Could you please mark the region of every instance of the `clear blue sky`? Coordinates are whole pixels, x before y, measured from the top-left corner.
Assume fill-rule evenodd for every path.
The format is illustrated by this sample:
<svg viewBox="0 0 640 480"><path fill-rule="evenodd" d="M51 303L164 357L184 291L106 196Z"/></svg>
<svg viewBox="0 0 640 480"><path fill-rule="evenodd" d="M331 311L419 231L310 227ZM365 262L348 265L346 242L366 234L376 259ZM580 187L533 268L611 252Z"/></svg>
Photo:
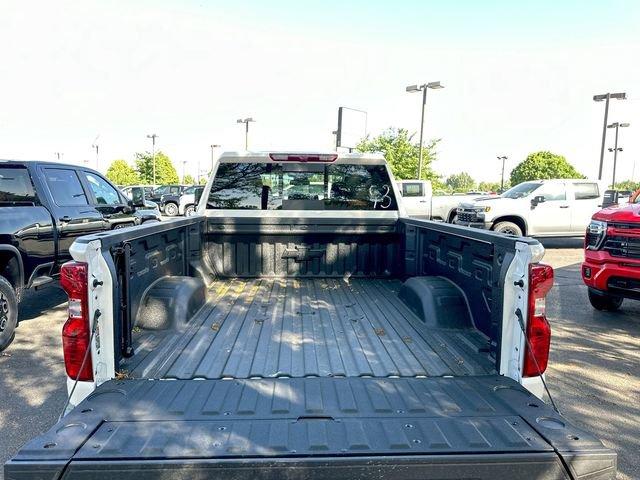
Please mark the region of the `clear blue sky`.
<svg viewBox="0 0 640 480"><path fill-rule="evenodd" d="M499 176L496 154L510 155L512 166L533 150L548 149L562 153L586 175L596 175L603 107L591 101L592 94L621 90L629 92L630 100L612 104L611 121L631 121L632 127L623 133L619 177L629 177L640 152L640 106L634 88L640 84L640 3L632 1L584 2L494 2L270 1L199 2L166 0L133 2L0 2L0 157L52 159L54 152L63 152L65 161L78 163L92 158L91 145L97 135L101 149L100 170L116 157L131 160L134 152L150 148L146 133L158 133L158 146L170 155L181 173L183 162L191 174L209 164L209 144L222 144L225 150L243 147L242 128L234 120L251 115L258 121L251 126L251 148L327 148L331 145L337 107L344 105L367 110L371 135L393 125L415 131L419 124L419 98L403 92L407 84L439 80L447 87L429 96L425 137L442 139L435 169L445 175L465 169L478 179L495 180Z"/></svg>

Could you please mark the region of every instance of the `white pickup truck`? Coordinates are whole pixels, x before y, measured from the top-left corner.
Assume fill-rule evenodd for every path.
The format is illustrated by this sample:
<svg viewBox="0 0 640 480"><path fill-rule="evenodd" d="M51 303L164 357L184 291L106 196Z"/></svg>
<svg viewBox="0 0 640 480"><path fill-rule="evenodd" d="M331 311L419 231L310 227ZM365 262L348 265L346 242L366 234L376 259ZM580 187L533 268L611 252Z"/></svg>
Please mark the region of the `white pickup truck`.
<svg viewBox="0 0 640 480"><path fill-rule="evenodd" d="M571 237L584 236L592 215L602 207L605 190L605 186L603 182L580 179L576 180L554 180L529 181L516 185L499 196L491 198L482 198L462 203L457 210L456 224L492 230L498 232L519 236L548 237Z"/></svg>
<svg viewBox="0 0 640 480"><path fill-rule="evenodd" d="M5 466L5 479L248 479L335 480L360 478L391 479L613 479L616 472L616 454L589 433L576 426L542 400L550 343L550 327L545 314L545 297L553 283L553 269L540 263L544 250L536 240L407 217L398 188L383 158L364 154L224 153L216 164L194 216L153 225L82 237L70 248L74 260L62 266L61 283L69 297L69 315L63 329L63 344L71 411L44 434L27 443Z"/></svg>
<svg viewBox="0 0 640 480"><path fill-rule="evenodd" d="M443 221L449 223L454 223L457 213L457 209L461 202L467 202L479 198L489 196L477 193L467 194L439 195L434 195L431 182L427 180L398 180L399 192L403 199L404 206L408 215L414 218Z"/></svg>

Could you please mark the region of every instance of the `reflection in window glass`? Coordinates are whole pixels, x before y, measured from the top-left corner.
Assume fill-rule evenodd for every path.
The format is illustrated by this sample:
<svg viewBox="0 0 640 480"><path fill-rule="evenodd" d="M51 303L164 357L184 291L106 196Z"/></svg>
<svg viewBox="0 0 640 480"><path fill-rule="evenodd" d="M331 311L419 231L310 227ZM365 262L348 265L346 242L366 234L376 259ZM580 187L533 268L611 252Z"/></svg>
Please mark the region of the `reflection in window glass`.
<svg viewBox="0 0 640 480"><path fill-rule="evenodd" d="M26 168L0 167L0 204L7 205L18 205L23 204L31 205L35 202L36 196L29 174Z"/></svg>
<svg viewBox="0 0 640 480"><path fill-rule="evenodd" d="M366 210L396 210L397 206L386 169L383 165L333 164L329 165L313 163L304 164L256 163L224 163L219 166L208 200L208 208L213 209L297 210L329 210L333 209Z"/></svg>
<svg viewBox="0 0 640 480"><path fill-rule="evenodd" d="M114 188L102 178L93 174L84 172L84 174L95 197L98 205L120 205L122 202L115 188Z"/></svg>
<svg viewBox="0 0 640 480"><path fill-rule="evenodd" d="M88 202L79 179L75 171L70 169L50 168L46 168L45 173L46 181L56 204L60 206L75 206L88 205Z"/></svg>
<svg viewBox="0 0 640 480"><path fill-rule="evenodd" d="M549 183L543 185L540 189L536 191L535 195L544 197L546 201L562 201L566 200L566 188L565 184L557 183Z"/></svg>
<svg viewBox="0 0 640 480"><path fill-rule="evenodd" d="M574 183L575 200L579 200L590 199L595 199L599 198L599 189L597 183Z"/></svg>

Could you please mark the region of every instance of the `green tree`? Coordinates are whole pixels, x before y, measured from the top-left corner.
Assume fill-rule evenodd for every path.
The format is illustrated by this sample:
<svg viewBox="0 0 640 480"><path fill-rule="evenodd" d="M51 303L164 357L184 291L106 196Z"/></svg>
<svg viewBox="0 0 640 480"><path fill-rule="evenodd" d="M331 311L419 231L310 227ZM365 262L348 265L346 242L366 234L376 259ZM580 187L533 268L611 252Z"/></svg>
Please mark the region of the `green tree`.
<svg viewBox="0 0 640 480"><path fill-rule="evenodd" d="M199 180L199 184L202 185L206 184L208 177L206 176L201 176Z"/></svg>
<svg viewBox="0 0 640 480"><path fill-rule="evenodd" d="M187 185L191 185L195 184L195 181L192 175L188 174L186 174L183 179L183 184Z"/></svg>
<svg viewBox="0 0 640 480"><path fill-rule="evenodd" d="M640 189L640 182L636 182L632 180L623 180L625 181L616 182L616 190L629 190L633 192L639 189Z"/></svg>
<svg viewBox="0 0 640 480"><path fill-rule="evenodd" d="M558 155L548 151L541 151L529 154L525 160L519 164L511 171L510 178L511 185L516 185L526 181L542 179L569 178L586 178L581 174L567 160L564 156Z"/></svg>
<svg viewBox="0 0 640 480"><path fill-rule="evenodd" d="M140 183L140 179L138 174L124 159L117 159L112 162L106 173L107 178L117 185L134 185Z"/></svg>
<svg viewBox="0 0 640 480"><path fill-rule="evenodd" d="M356 149L361 152L377 152L382 153L389 164L392 172L396 179L416 179L417 175L419 152L419 143L413 141L414 134L410 134L406 129L390 128L374 138L366 137L357 145ZM428 179L435 183L439 180L439 176L432 170L432 163L436 158L437 153L435 148L439 140L432 140L423 148L423 159L421 179Z"/></svg>
<svg viewBox="0 0 640 480"><path fill-rule="evenodd" d="M460 172L462 173L454 174L450 175L446 180L446 184L452 191L457 192L463 192L471 190L475 188L476 183L474 179L466 172Z"/></svg>
<svg viewBox="0 0 640 480"><path fill-rule="evenodd" d="M179 183L179 178L177 172L170 159L167 155L160 151L155 153L156 177L156 184L164 184ZM143 184L153 184L153 158L151 152L137 152L135 156L136 169Z"/></svg>

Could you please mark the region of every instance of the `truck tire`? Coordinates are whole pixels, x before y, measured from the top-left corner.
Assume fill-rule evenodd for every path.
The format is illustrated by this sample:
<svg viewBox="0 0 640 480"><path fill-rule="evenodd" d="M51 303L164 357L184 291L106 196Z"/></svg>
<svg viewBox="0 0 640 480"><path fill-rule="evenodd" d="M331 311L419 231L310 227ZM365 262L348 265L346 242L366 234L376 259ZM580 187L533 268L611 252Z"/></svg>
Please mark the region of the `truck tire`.
<svg viewBox="0 0 640 480"><path fill-rule="evenodd" d="M17 324L18 305L16 295L12 286L4 277L0 276L0 352L8 347L13 340L15 335L15 328Z"/></svg>
<svg viewBox="0 0 640 480"><path fill-rule="evenodd" d="M189 217L195 214L195 207L194 205L190 205L185 208L184 216Z"/></svg>
<svg viewBox="0 0 640 480"><path fill-rule="evenodd" d="M605 293L606 292L597 292L589 288L588 292L589 300L592 306L596 309L602 311L614 311L618 310L621 306L623 302L623 298Z"/></svg>
<svg viewBox="0 0 640 480"><path fill-rule="evenodd" d="M519 237L523 235L522 229L516 224L512 222L507 221L503 221L496 224L492 227L492 230L499 233L507 234L517 236Z"/></svg>
<svg viewBox="0 0 640 480"><path fill-rule="evenodd" d="M165 205L164 209L164 213L168 216L174 216L178 215L178 207L175 203L171 202L170 202Z"/></svg>

